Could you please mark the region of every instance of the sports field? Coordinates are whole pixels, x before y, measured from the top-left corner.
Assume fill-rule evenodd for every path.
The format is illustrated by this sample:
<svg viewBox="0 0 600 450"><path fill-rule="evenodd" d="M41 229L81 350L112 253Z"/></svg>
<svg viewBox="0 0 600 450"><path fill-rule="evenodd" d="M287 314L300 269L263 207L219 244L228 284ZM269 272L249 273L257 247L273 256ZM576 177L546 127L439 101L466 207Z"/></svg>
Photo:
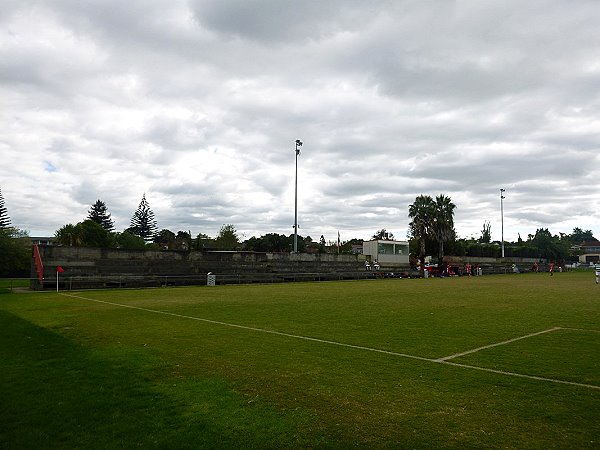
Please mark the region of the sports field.
<svg viewBox="0 0 600 450"><path fill-rule="evenodd" d="M590 272L556 273L441 279L390 279L357 281L91 291L0 294L0 448L411 448L600 448L600 290Z"/></svg>

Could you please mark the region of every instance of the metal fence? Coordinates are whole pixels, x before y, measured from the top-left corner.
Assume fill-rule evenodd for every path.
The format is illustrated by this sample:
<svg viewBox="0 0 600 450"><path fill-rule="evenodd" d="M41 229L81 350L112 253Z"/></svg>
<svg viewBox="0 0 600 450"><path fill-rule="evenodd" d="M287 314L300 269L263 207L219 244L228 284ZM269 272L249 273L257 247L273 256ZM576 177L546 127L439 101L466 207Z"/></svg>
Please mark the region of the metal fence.
<svg viewBox="0 0 600 450"><path fill-rule="evenodd" d="M60 276L57 283L56 277L44 278L41 285L37 278L0 278L0 291L39 290L65 290L137 288L142 288L176 286L207 286L208 282L208 274L196 275L153 275L145 276L123 275L97 276ZM226 274L212 273L216 285L264 283L309 282L374 279L383 278L414 278L420 276L417 270L397 272L360 270L362 271L328 272L251 273ZM483 275L506 274L516 273L511 265L481 266ZM577 270L587 270L588 266L582 266L576 269L569 267L562 269L566 271ZM518 266L518 273L530 272L531 268ZM540 266L540 272L545 272L548 268Z"/></svg>
<svg viewBox="0 0 600 450"><path fill-rule="evenodd" d="M124 275L96 276L59 276L58 281L56 277L48 277L43 279L41 286L37 278L26 279L22 278L0 279L1 285L6 289L13 291L20 289L47 290L73 290L110 288L114 289L125 288L142 288L176 286L207 286L210 277L205 274L199 275L152 275L146 276ZM315 272L311 273L264 273L210 274L214 279L216 285L236 284L304 282L371 279L397 276L391 273L360 271L324 273Z"/></svg>

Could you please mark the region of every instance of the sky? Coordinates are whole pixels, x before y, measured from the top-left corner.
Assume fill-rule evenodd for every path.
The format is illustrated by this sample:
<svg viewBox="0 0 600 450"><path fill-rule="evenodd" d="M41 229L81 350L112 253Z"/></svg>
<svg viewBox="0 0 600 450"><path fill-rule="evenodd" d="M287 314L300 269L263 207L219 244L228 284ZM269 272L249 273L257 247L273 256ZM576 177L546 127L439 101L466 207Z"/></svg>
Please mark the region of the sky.
<svg viewBox="0 0 600 450"><path fill-rule="evenodd" d="M370 0L131 0L0 0L0 189L13 226L37 236L51 236L63 225L83 221L98 198L105 203L118 231L126 229L144 194L157 220L158 228L216 236L223 225L234 224L241 240L268 233L293 234L296 140L304 142L298 160L298 234L332 240L367 239L383 227L401 241L407 238L409 206L418 195L448 195L456 205L454 221L459 238L480 237L484 222L490 222L493 240L502 239L513 241L546 227L553 234L570 233L576 226L600 236L600 8L596 0ZM501 206L500 188L507 190Z"/></svg>

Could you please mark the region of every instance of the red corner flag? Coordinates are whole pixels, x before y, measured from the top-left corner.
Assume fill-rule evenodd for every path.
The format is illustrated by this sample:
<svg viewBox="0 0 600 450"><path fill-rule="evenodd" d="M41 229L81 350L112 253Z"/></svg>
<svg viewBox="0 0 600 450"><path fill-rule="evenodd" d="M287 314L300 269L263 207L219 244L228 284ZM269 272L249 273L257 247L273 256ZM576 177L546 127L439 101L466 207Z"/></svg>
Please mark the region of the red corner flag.
<svg viewBox="0 0 600 450"><path fill-rule="evenodd" d="M64 271L63 267L61 266L57 266L56 271L58 273L63 273Z"/></svg>

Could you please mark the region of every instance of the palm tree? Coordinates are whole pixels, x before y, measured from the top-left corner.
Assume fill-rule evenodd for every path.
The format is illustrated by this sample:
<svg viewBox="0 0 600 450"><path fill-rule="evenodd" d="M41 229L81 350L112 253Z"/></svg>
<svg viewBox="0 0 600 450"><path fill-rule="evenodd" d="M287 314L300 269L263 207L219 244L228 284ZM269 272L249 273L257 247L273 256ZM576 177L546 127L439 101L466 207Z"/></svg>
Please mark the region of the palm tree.
<svg viewBox="0 0 600 450"><path fill-rule="evenodd" d="M444 243L454 238L455 234L453 219L454 211L456 207L449 197L442 194L436 197L434 207L435 208L432 227L433 229L433 236L438 243L438 262L441 264L443 260L444 252Z"/></svg>
<svg viewBox="0 0 600 450"><path fill-rule="evenodd" d="M420 271L422 278L424 274L425 255L426 251L425 246L426 239L431 236L432 230L432 226L435 210L435 203L429 195L421 195L416 197L415 202L409 206L409 216L412 220L409 224L409 232L411 237L418 240L420 244L420 250L419 254L420 264Z"/></svg>
<svg viewBox="0 0 600 450"><path fill-rule="evenodd" d="M56 241L60 244L67 246L80 246L82 243L81 227L78 227L72 224L66 224L55 232Z"/></svg>

